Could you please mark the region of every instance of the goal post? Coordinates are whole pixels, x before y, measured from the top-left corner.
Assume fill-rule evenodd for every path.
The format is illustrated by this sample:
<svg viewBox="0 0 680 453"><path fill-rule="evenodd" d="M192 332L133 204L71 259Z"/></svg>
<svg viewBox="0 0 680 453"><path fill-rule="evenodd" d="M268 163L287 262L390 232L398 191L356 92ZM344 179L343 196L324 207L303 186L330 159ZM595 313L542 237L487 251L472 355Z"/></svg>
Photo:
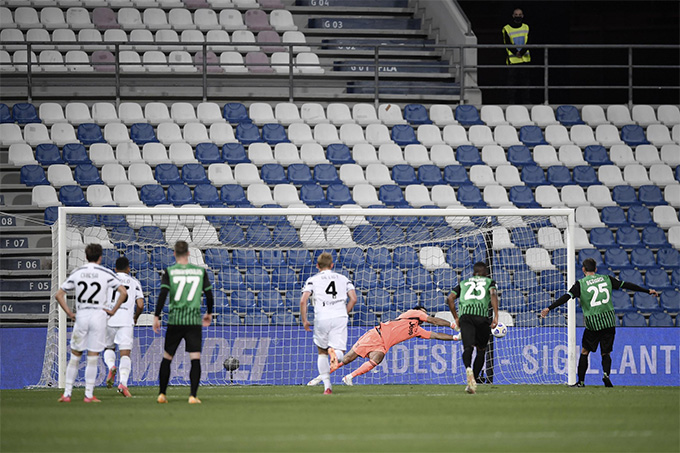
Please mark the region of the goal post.
<svg viewBox="0 0 680 453"><path fill-rule="evenodd" d="M316 375L316 351L310 333L304 332L299 317L299 294L306 278L315 273L316 256L324 250L334 254L335 270L348 276L356 285L359 301L350 315L348 349L359 336L377 323L393 319L401 311L421 303L434 315L451 317L444 298L459 281L470 276L473 262L486 261L499 290L501 321L509 326L506 338L493 339L484 374L498 384L522 383L535 384L576 382L576 311L574 299L542 321L539 311L562 294L575 281L574 213L572 209L536 209L396 208L374 209L352 205L339 208L310 208L299 206L284 208L206 208L197 206L117 207L60 207L52 232L53 240L52 293L43 369L38 386L63 386L71 324L53 296L70 271L84 263L83 245L96 241L104 246L103 265L112 267L117 256L129 256L133 275L139 279L145 293L145 311L136 328L131 385L156 385L162 348L162 337L154 334L147 319L153 315L162 269L173 261L171 248L178 238L190 242L190 261L209 269L215 295L215 322L204 331L202 384L303 384ZM461 342L444 343L417 339L395 346L377 369L363 378L362 383L464 384ZM180 345L171 384L188 384L188 361ZM241 364L237 370L226 371L221 363L233 356ZM104 365L100 362L99 380L104 379ZM428 329L451 332L445 328L424 326Z"/></svg>

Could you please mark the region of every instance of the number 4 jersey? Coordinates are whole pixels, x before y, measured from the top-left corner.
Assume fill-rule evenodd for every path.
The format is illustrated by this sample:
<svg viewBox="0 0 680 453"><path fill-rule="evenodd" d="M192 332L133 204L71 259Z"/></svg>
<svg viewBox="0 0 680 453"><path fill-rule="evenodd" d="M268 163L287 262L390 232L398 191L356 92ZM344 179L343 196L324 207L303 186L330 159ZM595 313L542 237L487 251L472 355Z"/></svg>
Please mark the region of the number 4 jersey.
<svg viewBox="0 0 680 453"><path fill-rule="evenodd" d="M121 282L114 272L96 263L89 263L73 271L60 288L67 292L75 290L76 307L76 311L91 309L102 309L107 308L110 298L111 290L114 290L120 286Z"/></svg>
<svg viewBox="0 0 680 453"><path fill-rule="evenodd" d="M593 274L585 277L579 280L570 288L569 293L573 298L578 298L583 311L585 325L590 330L598 331L608 328L615 327L615 313L613 305L611 302L611 291L621 288L622 282L610 276L597 274Z"/></svg>
<svg viewBox="0 0 680 453"><path fill-rule="evenodd" d="M161 288L167 288L169 291L169 310L168 325L201 325L202 319L200 310L202 297L203 292L212 288L206 269L192 264L175 264L167 268L163 274L161 280Z"/></svg>
<svg viewBox="0 0 680 453"><path fill-rule="evenodd" d="M316 320L320 320L341 317L348 317L346 306L347 296L348 292L355 289L353 284L344 275L328 270L324 270L307 279L302 292L312 292L314 299L314 315Z"/></svg>
<svg viewBox="0 0 680 453"><path fill-rule="evenodd" d="M458 311L460 316L465 315L488 316L491 299L490 293L492 288L496 289L496 282L485 276L473 276L463 281L452 290L459 298L459 307Z"/></svg>

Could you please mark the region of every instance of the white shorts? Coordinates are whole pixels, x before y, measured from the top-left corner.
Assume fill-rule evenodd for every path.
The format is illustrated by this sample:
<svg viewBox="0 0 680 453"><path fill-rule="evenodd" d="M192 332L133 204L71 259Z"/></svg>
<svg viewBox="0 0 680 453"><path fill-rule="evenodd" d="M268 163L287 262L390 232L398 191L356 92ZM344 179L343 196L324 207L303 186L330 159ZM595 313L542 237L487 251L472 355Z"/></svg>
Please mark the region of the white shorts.
<svg viewBox="0 0 680 453"><path fill-rule="evenodd" d="M324 349L331 347L338 350L346 351L347 337L347 326L348 318L341 317L322 320L315 319L313 339L316 345L321 348Z"/></svg>
<svg viewBox="0 0 680 453"><path fill-rule="evenodd" d="M85 350L89 352L100 352L104 350L105 346L107 323L108 317L107 313L100 309L85 309L77 312L70 343L71 349L77 351L81 352Z"/></svg>
<svg viewBox="0 0 680 453"><path fill-rule="evenodd" d="M120 350L131 350L133 345L134 331L133 326L107 326L106 341L107 349L114 349L117 344Z"/></svg>

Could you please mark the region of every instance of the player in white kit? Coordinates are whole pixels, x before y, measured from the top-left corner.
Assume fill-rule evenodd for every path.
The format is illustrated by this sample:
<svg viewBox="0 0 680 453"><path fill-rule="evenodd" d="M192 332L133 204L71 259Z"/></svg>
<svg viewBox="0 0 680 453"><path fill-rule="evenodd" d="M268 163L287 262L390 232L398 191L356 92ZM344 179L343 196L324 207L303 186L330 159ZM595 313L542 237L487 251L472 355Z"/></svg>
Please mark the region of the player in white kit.
<svg viewBox="0 0 680 453"><path fill-rule="evenodd" d="M324 381L324 394L331 394L329 351L331 348L340 361L346 349L348 312L351 312L357 300L356 292L354 286L347 277L332 270L334 265L331 253L324 252L318 258L317 263L318 273L306 280L300 302L301 317L305 330L310 331L310 324L307 318L307 304L311 295L314 295L314 331L313 338L318 350L317 364L320 375L311 380L308 385L312 386Z"/></svg>
<svg viewBox="0 0 680 453"><path fill-rule="evenodd" d="M100 244L89 244L85 249L85 255L89 263L73 271L54 296L68 317L75 320L70 344L71 354L66 371L64 392L58 401L63 402L71 402L71 393L78 371L78 367L83 351L87 350L87 364L85 372L85 392L84 403L101 402L93 394L97 373L98 356L105 347L107 318L114 315L127 296L127 291L114 272L100 265L102 257L102 248ZM67 304L66 297L67 292L75 289L75 297L76 315L71 311ZM119 294L116 304L110 309L106 308L111 296L110 290L116 290Z"/></svg>
<svg viewBox="0 0 680 453"><path fill-rule="evenodd" d="M108 368L106 383L109 389L113 386L116 376L120 371L120 380L117 391L125 397L132 397L127 387L131 368L131 360L130 355L134 340L134 326L144 307L144 298L140 282L130 275L129 259L125 257L119 257L115 264L117 275L127 290L127 298L115 315L109 318L107 325L106 346L104 353L104 361ZM115 348L118 344L120 355L120 367L115 367L116 359ZM110 299L111 306L115 303L115 296Z"/></svg>

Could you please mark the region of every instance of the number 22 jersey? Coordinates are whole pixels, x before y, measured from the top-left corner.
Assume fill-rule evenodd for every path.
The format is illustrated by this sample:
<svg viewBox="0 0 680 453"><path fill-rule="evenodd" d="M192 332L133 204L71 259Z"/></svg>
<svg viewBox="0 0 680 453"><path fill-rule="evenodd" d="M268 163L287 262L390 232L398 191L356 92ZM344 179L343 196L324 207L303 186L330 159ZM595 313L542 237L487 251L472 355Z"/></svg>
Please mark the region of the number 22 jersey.
<svg viewBox="0 0 680 453"><path fill-rule="evenodd" d="M117 275L112 271L96 263L89 263L73 271L60 288L67 292L75 290L76 311L91 309L102 309L106 308L110 299L111 290L114 290L120 286L121 282Z"/></svg>
<svg viewBox="0 0 680 453"><path fill-rule="evenodd" d="M347 293L355 288L348 278L341 274L328 270L324 270L307 279L302 292L308 292L312 293L314 298L314 315L316 320L328 319L342 317L347 318L348 316L346 307Z"/></svg>

